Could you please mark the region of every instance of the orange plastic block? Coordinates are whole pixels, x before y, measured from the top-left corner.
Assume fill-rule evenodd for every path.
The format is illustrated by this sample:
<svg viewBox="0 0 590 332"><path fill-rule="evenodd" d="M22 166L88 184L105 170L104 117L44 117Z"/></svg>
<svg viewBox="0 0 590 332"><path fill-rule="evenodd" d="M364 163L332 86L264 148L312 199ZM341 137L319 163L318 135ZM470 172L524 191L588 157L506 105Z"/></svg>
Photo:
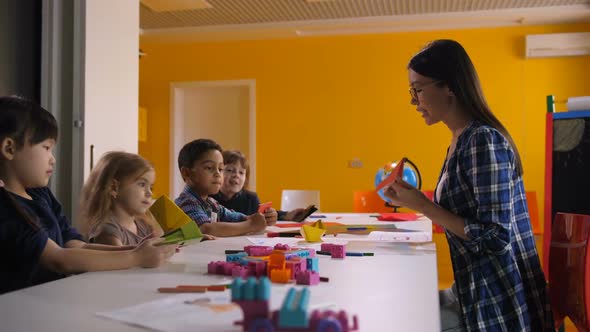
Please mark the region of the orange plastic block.
<svg viewBox="0 0 590 332"><path fill-rule="evenodd" d="M284 269L275 269L271 271L270 276L270 280L275 283L289 283L291 279L291 270L286 268Z"/></svg>

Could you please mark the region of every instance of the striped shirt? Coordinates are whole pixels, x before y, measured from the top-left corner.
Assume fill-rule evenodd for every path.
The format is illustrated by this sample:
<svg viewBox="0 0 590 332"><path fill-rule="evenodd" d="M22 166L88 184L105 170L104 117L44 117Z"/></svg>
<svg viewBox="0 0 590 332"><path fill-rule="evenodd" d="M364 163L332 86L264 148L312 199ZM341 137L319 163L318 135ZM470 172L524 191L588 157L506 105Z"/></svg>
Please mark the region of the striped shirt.
<svg viewBox="0 0 590 332"><path fill-rule="evenodd" d="M449 244L458 296L465 325L468 331L533 331L552 330L553 325L545 278L541 268L530 221L522 177L517 174L515 154L507 139L497 130L475 121L462 132L457 141L456 147L445 166L447 178L441 182L440 196L435 199L439 205L464 219L464 230L469 240L465 240L447 230L446 234Z"/></svg>
<svg viewBox="0 0 590 332"><path fill-rule="evenodd" d="M204 200L187 186L186 186L181 194L175 199L175 203L190 217L200 226L204 224L218 221L227 222L238 222L246 220L247 216L243 214L226 208L218 203L215 199L208 197ZM212 215L217 216L216 220L212 220Z"/></svg>

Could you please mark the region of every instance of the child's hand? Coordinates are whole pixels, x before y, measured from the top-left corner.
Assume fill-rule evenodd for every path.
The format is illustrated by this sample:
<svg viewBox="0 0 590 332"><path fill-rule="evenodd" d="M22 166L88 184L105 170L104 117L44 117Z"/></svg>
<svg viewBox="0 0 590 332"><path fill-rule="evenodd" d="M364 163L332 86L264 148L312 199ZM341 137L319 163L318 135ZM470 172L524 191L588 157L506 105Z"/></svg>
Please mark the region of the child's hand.
<svg viewBox="0 0 590 332"><path fill-rule="evenodd" d="M147 268L158 267L174 254L177 246L175 244L167 245L163 245L157 246L158 243L164 240L160 238L146 238L133 251L137 258L138 265L142 267Z"/></svg>
<svg viewBox="0 0 590 332"><path fill-rule="evenodd" d="M203 239L202 237L201 242L209 240L216 240L217 238L215 236L207 234L203 234Z"/></svg>
<svg viewBox="0 0 590 332"><path fill-rule="evenodd" d="M4 182L1 180L0 181L0 187L3 187L4 186Z"/></svg>
<svg viewBox="0 0 590 332"><path fill-rule="evenodd" d="M305 209L303 208L298 208L287 212L284 217L284 220L287 221L293 221L298 219L303 216L304 212L305 214Z"/></svg>
<svg viewBox="0 0 590 332"><path fill-rule="evenodd" d="M255 233L261 232L266 229L267 224L266 221L265 217L261 214L260 213L256 213L251 215L250 215L247 220L248 223L250 223L249 227L251 230L251 232L257 232Z"/></svg>
<svg viewBox="0 0 590 332"><path fill-rule="evenodd" d="M264 215L266 222L267 225L270 226L275 225L277 221L278 215L278 214L276 210L272 208L268 208L267 210L266 208Z"/></svg>

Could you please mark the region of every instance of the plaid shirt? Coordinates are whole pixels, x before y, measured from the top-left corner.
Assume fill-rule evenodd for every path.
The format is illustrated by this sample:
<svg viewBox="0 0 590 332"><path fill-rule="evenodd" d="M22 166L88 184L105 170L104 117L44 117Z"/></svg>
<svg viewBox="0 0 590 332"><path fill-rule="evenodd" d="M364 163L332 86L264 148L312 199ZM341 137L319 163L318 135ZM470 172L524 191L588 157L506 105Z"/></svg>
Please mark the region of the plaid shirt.
<svg viewBox="0 0 590 332"><path fill-rule="evenodd" d="M206 223L212 223L211 214L216 213L219 221L226 222L238 222L246 220L247 216L241 213L230 210L221 205L214 199L210 197L204 200L187 186L186 185L183 191L175 201L175 203L190 217L200 226Z"/></svg>
<svg viewBox="0 0 590 332"><path fill-rule="evenodd" d="M537 252L530 222L522 178L517 174L514 151L506 138L499 131L475 121L459 136L454 153L450 156L446 165L447 179L441 183L441 195L438 204L464 219L464 231L470 240L464 240L447 230L446 234L450 249L458 296L465 325L468 331L531 331L552 330L553 325L545 279Z"/></svg>

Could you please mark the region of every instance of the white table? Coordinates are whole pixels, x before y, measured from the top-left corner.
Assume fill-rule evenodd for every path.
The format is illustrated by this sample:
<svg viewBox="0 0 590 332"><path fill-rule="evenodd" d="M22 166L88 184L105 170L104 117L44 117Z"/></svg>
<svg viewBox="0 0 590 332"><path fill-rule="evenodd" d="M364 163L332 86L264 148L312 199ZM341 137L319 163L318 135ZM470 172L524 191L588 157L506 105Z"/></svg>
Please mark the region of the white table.
<svg viewBox="0 0 590 332"><path fill-rule="evenodd" d="M142 331L143 329L96 316L95 313L126 307L169 296L155 292L158 287L186 284L212 284L224 277L206 275L206 264L213 260L224 260L224 249L239 249L249 244L245 236L204 242L186 247L169 262L158 269L136 269L121 271L86 273L0 296L0 322L2 331L57 331L61 332L78 331ZM387 246L380 245L374 257L349 257L341 261L320 255L320 274L330 278L330 282L311 287L311 296L325 296L321 300L331 302L350 313L358 315L361 331L440 331L436 261L436 253L433 248L419 249L406 245L391 244ZM417 222L403 222L398 225L403 228L414 227L420 230L431 228L431 221L423 219ZM336 220L343 223L369 222L368 216L349 216ZM218 331L240 331L230 321Z"/></svg>

